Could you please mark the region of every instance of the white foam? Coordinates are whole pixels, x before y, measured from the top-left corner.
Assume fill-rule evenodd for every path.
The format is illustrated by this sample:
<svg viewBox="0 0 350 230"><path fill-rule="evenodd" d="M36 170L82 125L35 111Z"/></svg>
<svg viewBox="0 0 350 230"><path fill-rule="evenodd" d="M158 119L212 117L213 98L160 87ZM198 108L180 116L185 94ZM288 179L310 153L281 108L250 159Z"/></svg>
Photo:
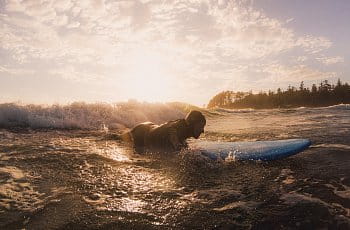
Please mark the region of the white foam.
<svg viewBox="0 0 350 230"><path fill-rule="evenodd" d="M222 212L220 211L225 211L238 208L249 210L256 208L260 203L259 203L252 201L236 201L238 202L233 202L226 205L222 207L218 208L215 208L212 210Z"/></svg>
<svg viewBox="0 0 350 230"><path fill-rule="evenodd" d="M349 110L350 108L350 104L345 104L341 103L341 104L334 105L322 107L314 108L317 109L336 109L345 110Z"/></svg>
<svg viewBox="0 0 350 230"><path fill-rule="evenodd" d="M350 149L350 145L336 144L317 144L319 145L314 145L311 147L318 148L333 148L346 149Z"/></svg>
<svg viewBox="0 0 350 230"><path fill-rule="evenodd" d="M139 122L150 121L157 123L162 123L169 120L181 118L185 117L185 104L177 103L170 103L166 104L158 103L148 103L130 102L111 104L101 103L89 104L81 102L77 102L67 105L53 105L49 106L37 105L23 105L14 103L0 104L0 127L19 127L42 128L76 128L101 129L108 132L108 128L119 128L131 127Z"/></svg>
<svg viewBox="0 0 350 230"><path fill-rule="evenodd" d="M256 109L250 108L240 109L236 109L220 108L214 108L213 111L221 113L245 113L252 112L256 111Z"/></svg>
<svg viewBox="0 0 350 230"><path fill-rule="evenodd" d="M330 188L333 189L334 194L338 195L338 196L343 198L346 199L350 199L350 187L345 185L342 185L343 189L344 190L340 190L336 187L331 184L325 184L325 186Z"/></svg>

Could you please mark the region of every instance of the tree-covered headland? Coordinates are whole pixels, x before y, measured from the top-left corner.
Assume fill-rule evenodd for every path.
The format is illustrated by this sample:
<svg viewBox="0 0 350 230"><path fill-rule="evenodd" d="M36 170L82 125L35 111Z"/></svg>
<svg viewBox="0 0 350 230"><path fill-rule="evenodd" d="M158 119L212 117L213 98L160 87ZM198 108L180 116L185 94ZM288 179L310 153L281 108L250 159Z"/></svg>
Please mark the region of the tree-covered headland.
<svg viewBox="0 0 350 230"><path fill-rule="evenodd" d="M347 83L343 83L338 79L336 85L330 83L326 80L322 81L318 86L314 84L309 88L304 86L304 82L301 82L299 87L289 86L286 90L282 90L279 88L275 91L261 92L254 94L251 92L243 92L223 91L213 97L209 102L207 107L210 108L216 107L233 109L250 108L260 109L275 108L279 108L302 107L300 106L311 107L328 106L342 103L346 104L350 103L350 85Z"/></svg>

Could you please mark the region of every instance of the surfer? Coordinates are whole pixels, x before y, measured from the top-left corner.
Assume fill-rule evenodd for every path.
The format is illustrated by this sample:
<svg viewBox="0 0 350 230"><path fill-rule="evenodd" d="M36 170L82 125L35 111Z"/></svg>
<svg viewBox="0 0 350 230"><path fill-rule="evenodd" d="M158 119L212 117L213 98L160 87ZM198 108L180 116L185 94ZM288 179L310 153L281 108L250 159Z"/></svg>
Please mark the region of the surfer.
<svg viewBox="0 0 350 230"><path fill-rule="evenodd" d="M128 132L123 135L124 139L128 140L132 142L137 151L143 151L145 148L150 149L175 150L179 150L182 148L187 147L186 139L192 137L198 139L200 135L204 132L204 127L206 124L206 120L203 114L199 111L193 110L188 113L184 119L173 120L163 124L157 125L151 122L145 122L137 125Z"/></svg>

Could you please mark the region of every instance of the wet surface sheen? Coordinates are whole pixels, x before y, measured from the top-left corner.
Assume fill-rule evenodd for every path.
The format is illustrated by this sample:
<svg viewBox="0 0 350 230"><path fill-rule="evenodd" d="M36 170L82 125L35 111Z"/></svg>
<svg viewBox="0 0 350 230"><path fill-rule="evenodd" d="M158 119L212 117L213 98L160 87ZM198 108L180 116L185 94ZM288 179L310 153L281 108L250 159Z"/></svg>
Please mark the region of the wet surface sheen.
<svg viewBox="0 0 350 230"><path fill-rule="evenodd" d="M76 131L62 131L0 130L0 229L111 229L140 228L161 229L178 228L212 229L216 228L233 229L304 229L319 228L350 229L350 107L344 106L314 109L260 110L221 111L217 114L208 117L208 125L202 138L208 140L235 141L246 141L297 138L309 138L313 144L311 148L295 156L283 160L265 163L259 162L214 162L199 156L198 152L183 151L177 154L168 153L137 155L128 147L119 142L102 138L106 135L102 132Z"/></svg>

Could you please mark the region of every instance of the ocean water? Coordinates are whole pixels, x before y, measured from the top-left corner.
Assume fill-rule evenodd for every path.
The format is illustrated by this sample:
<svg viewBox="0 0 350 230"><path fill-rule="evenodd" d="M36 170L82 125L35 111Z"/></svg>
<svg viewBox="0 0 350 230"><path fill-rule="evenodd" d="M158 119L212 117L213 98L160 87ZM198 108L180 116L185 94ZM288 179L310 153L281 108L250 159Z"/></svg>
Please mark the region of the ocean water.
<svg viewBox="0 0 350 230"><path fill-rule="evenodd" d="M186 150L176 153L148 153L143 155L135 154L130 146L115 140L109 135L112 131L107 128L86 130L79 129L67 130L50 127L50 122L45 129L17 128L13 126L0 130L0 229L221 229L350 229L350 105L338 105L333 107L262 110L229 110L219 109L207 113L207 125L202 140L240 141L272 140L294 138L309 138L312 142L311 148L295 156L272 162L214 162L203 157L196 151Z"/></svg>

